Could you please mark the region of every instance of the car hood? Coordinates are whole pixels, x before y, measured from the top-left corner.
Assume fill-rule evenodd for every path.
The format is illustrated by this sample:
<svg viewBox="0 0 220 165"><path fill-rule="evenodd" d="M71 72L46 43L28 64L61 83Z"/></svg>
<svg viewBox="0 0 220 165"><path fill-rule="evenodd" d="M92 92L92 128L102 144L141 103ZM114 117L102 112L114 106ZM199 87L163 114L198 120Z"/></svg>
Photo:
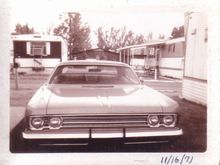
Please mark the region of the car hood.
<svg viewBox="0 0 220 165"><path fill-rule="evenodd" d="M47 99L46 114L103 114L140 113L149 113L147 112L156 113L162 113L165 111L172 111L177 108L177 103L166 96L148 87L143 86L139 85L115 86L64 86L55 86L47 88L46 91L50 93L46 98Z"/></svg>

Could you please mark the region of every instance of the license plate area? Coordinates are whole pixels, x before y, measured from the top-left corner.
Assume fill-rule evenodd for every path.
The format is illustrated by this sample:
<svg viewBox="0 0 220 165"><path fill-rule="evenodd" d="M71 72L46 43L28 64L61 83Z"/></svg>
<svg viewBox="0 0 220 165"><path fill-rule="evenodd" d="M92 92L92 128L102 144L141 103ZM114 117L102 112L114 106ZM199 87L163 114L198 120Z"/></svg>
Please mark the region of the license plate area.
<svg viewBox="0 0 220 165"><path fill-rule="evenodd" d="M109 128L105 129L101 128L94 128L96 129L91 129L91 138L122 138L124 137L124 133L123 128Z"/></svg>

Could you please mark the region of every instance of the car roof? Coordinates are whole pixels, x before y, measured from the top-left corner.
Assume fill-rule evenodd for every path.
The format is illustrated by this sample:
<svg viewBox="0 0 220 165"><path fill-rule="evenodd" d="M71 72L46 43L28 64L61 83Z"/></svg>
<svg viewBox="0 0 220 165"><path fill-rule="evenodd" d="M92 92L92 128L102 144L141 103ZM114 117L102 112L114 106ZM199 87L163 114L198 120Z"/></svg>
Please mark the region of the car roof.
<svg viewBox="0 0 220 165"><path fill-rule="evenodd" d="M64 62L62 62L57 66L66 65L101 65L116 66L122 66L129 67L129 65L121 62L113 61L100 60L92 59L88 59L86 60L72 60Z"/></svg>

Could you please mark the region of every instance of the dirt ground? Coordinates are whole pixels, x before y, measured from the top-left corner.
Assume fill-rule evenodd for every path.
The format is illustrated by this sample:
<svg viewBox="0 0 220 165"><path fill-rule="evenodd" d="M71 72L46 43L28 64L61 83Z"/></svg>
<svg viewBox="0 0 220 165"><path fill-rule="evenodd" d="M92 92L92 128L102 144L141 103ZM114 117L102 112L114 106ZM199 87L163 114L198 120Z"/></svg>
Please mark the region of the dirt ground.
<svg viewBox="0 0 220 165"><path fill-rule="evenodd" d="M181 90L181 81L175 82L162 82L146 81L145 84L155 89L163 92L178 102L180 106L181 111L180 112L180 124L183 129L184 134L178 141L178 142L168 147L165 145L160 148L162 152L206 152L207 136L207 114L206 107L179 98ZM25 107L31 97L34 93L47 79L49 75L38 74L36 75L19 75L18 82L18 89L15 89L15 79L14 75L11 75L10 82L10 106L14 107L19 106Z"/></svg>

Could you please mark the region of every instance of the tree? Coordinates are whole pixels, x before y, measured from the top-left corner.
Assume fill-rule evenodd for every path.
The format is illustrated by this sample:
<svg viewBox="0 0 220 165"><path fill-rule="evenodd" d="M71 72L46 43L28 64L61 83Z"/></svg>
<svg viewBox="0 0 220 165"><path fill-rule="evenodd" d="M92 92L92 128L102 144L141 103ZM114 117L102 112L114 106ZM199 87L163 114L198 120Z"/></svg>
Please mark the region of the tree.
<svg viewBox="0 0 220 165"><path fill-rule="evenodd" d="M184 35L184 26L183 25L179 27L179 33L182 38Z"/></svg>
<svg viewBox="0 0 220 165"><path fill-rule="evenodd" d="M184 26L179 26L181 27L174 27L171 34L171 38L177 38L185 36L184 35Z"/></svg>
<svg viewBox="0 0 220 165"><path fill-rule="evenodd" d="M19 23L17 23L15 27L15 33L12 34L34 34L35 32L33 27L31 28L29 28L28 24L24 25L22 25Z"/></svg>
<svg viewBox="0 0 220 165"><path fill-rule="evenodd" d="M53 35L53 33L54 27L53 29L54 24L51 24L51 25L47 27L46 32L43 32L43 34L49 35Z"/></svg>
<svg viewBox="0 0 220 165"><path fill-rule="evenodd" d="M127 31L126 27L124 27L120 29L116 29L112 27L111 26L110 30L103 30L103 27L99 27L96 34L98 39L98 43L97 44L98 48L109 50L115 50L122 47L137 44L141 44L145 42L146 41L143 35L137 35L133 32L131 30Z"/></svg>
<svg viewBox="0 0 220 165"><path fill-rule="evenodd" d="M147 38L147 40L152 40L153 38L153 33L151 32L149 32Z"/></svg>
<svg viewBox="0 0 220 165"><path fill-rule="evenodd" d="M161 39L165 39L165 35L163 34L159 34L159 37L157 38Z"/></svg>
<svg viewBox="0 0 220 165"><path fill-rule="evenodd" d="M66 14L62 14L60 19L62 20L61 24L58 25L53 31L55 35L57 35L61 36L67 41L68 45L68 54L70 58L72 58L72 54L76 52L82 51L91 47L90 40L90 36L89 38L90 32L90 26L89 28L88 24L82 24L81 19L81 15L78 13L70 13Z"/></svg>

